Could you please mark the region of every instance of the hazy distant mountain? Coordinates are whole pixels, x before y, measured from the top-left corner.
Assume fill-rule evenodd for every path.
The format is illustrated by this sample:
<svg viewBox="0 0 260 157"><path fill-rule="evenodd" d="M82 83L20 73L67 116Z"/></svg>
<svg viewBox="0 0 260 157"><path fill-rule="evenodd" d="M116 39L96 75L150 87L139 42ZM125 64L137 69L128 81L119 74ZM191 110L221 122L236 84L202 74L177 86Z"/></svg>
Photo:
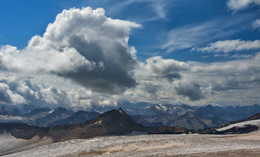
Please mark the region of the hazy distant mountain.
<svg viewBox="0 0 260 157"><path fill-rule="evenodd" d="M96 112L79 111L72 113L69 117L59 120L55 121L49 125L52 126L59 125L68 124L75 124L80 123L85 121L90 120L99 116L100 114Z"/></svg>
<svg viewBox="0 0 260 157"><path fill-rule="evenodd" d="M222 107L209 105L202 107L198 108L196 111L197 114L201 114L202 115L205 117L209 118L213 117L217 117L225 121L227 121L229 122L238 120L246 118L260 112L260 106L256 104L255 105L249 106L230 106Z"/></svg>
<svg viewBox="0 0 260 157"><path fill-rule="evenodd" d="M140 116L135 116L135 120L145 126L156 126L153 124L161 124L165 126L185 127L188 129L201 129L211 127L216 127L221 126L227 123L248 117L260 112L260 106L256 104L252 106L230 106L224 107L208 105L200 107L193 107L186 105L156 105L152 105L147 107L142 110L135 112L127 112L133 114L137 114ZM129 111L128 109L125 110Z"/></svg>
<svg viewBox="0 0 260 157"><path fill-rule="evenodd" d="M51 124L59 120L61 120L69 117L70 115L71 117L71 113L69 112L64 108L60 108L62 107L58 108L50 112L51 113L41 118L36 119L34 123L35 126L40 126L42 127L51 126Z"/></svg>
<svg viewBox="0 0 260 157"><path fill-rule="evenodd" d="M220 126L226 123L215 117L213 118L206 118L201 115L197 114L193 112L188 112L182 116L179 117L170 123L169 121L168 126L183 127L185 127L187 129L200 129L204 128Z"/></svg>

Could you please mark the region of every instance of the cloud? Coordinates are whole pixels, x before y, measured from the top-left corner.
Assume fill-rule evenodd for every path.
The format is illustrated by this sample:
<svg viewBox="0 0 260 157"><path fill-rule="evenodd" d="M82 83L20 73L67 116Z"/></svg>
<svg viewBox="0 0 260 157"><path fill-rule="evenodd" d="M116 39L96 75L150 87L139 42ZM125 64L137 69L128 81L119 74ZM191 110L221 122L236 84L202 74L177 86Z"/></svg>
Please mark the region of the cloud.
<svg viewBox="0 0 260 157"><path fill-rule="evenodd" d="M258 5L260 5L260 1L258 0L228 0L227 5L230 9L236 11L245 9L251 5L253 4Z"/></svg>
<svg viewBox="0 0 260 157"><path fill-rule="evenodd" d="M0 83L0 104L12 104L10 105L22 104L26 103L26 100L22 96L17 93L15 93L11 90L10 90L8 85L4 83Z"/></svg>
<svg viewBox="0 0 260 157"><path fill-rule="evenodd" d="M30 80L26 79L21 79L14 77L1 77L0 80L0 102L1 102L8 105L15 105L18 107L25 104L30 105L32 105L36 107L47 107L54 108L62 105L63 107L67 107L71 105L70 102L68 94L64 91L60 89L41 84L37 85L31 82Z"/></svg>
<svg viewBox="0 0 260 157"><path fill-rule="evenodd" d="M177 93L178 94L189 98L189 100L194 101L199 100L203 98L204 98L204 96L201 90L201 88L199 84L197 83L191 82L193 83L189 83L185 84L181 83L176 87L175 88L175 89Z"/></svg>
<svg viewBox="0 0 260 157"><path fill-rule="evenodd" d="M211 41L229 36L247 28L247 26L240 24L242 23L246 23L246 20L248 20L248 16L238 16L234 19L236 20L227 18L225 19L218 19L211 21L199 24L187 25L181 27L175 28L164 34L166 40L162 46L160 47L168 52L167 53L185 49L190 49L196 47L198 47L203 44ZM221 24L225 22L225 25ZM235 26L239 25L239 27Z"/></svg>
<svg viewBox="0 0 260 157"><path fill-rule="evenodd" d="M243 86L243 82L239 82L234 80L229 80L227 81L226 79L226 81L219 83L213 83L212 86L212 90L219 91L235 90L243 90L248 88L244 85Z"/></svg>
<svg viewBox="0 0 260 157"><path fill-rule="evenodd" d="M35 36L29 41L28 45L25 49L19 50L15 47L10 45L2 46L0 50L0 60L1 70L5 71L25 73L45 73L52 74L73 80L85 87L97 92L114 94L122 92L129 88L134 87L136 84L131 72L133 70L136 63L136 57L133 48L129 48L128 43L129 35L131 28L140 27L140 25L132 22L109 18L104 15L104 10L100 8L93 10L89 7L85 8L79 9L74 8L67 10L63 10L63 13L58 14L54 22L49 24L43 36Z"/></svg>
<svg viewBox="0 0 260 157"><path fill-rule="evenodd" d="M258 92L260 88L260 67L258 63L260 62L260 54L259 54L247 59L240 59L232 61L208 63L192 62L183 62L171 59L165 59L159 56L147 59L146 62L138 62L132 76L137 82L136 88L130 88L120 95L112 95L104 93L96 93L79 85L73 84L67 79L53 75L27 77L21 74L21 76L16 73L10 76L3 77L8 74L0 74L0 83L5 84L5 91L8 89L10 93L21 97L24 99L19 103L33 105L37 107L47 107L54 108L59 106L68 107L74 109L90 109L94 106L114 106L119 102L125 101L136 102L164 103L177 104L183 104L200 105L209 103L249 105L259 102ZM11 101L7 99L1 98L5 104L14 105ZM173 73L177 73L180 77L170 77L172 80L167 77Z"/></svg>
<svg viewBox="0 0 260 157"><path fill-rule="evenodd" d="M163 0L126 0L122 1L110 1L108 5L107 3L108 7L109 5L108 10L107 8L109 14L116 15L124 14L125 11L130 9L134 9L136 11L132 13L130 14L132 15L128 15L128 18L133 19L131 20L137 21L142 23L152 21L159 20L163 20L167 19L167 15L168 5L169 7L172 2L171 1ZM137 8L136 5L139 5ZM142 14L138 13L141 12L142 12Z"/></svg>
<svg viewBox="0 0 260 157"><path fill-rule="evenodd" d="M209 52L221 52L228 53L234 51L242 51L255 50L260 49L260 40L250 41L245 41L238 39L236 40L229 40L219 41L212 43L209 44L209 46L201 48L198 48L195 50L204 52L206 51Z"/></svg>
<svg viewBox="0 0 260 157"><path fill-rule="evenodd" d="M254 21L253 25L252 25L254 29L259 29L260 31L260 19L258 19Z"/></svg>
<svg viewBox="0 0 260 157"><path fill-rule="evenodd" d="M189 70L189 66L183 62L181 62L171 59L164 59L160 56L156 56L154 57L148 58L145 63L140 63L139 66L136 71L136 75L138 75L137 77L144 79L145 78L152 79L150 78L161 79L166 79L170 82L172 82L175 80L179 80L182 78L181 73Z"/></svg>

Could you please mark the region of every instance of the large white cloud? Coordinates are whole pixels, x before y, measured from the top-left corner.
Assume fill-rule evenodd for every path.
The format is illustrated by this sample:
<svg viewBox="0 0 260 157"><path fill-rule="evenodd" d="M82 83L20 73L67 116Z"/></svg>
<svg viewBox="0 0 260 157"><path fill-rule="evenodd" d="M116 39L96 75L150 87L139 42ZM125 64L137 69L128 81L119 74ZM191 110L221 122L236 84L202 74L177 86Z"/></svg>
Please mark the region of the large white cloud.
<svg viewBox="0 0 260 157"><path fill-rule="evenodd" d="M25 49L19 50L15 47L10 45L2 46L0 53L0 104L30 104L40 107L54 107L61 106L84 109L96 105L102 106L109 105L115 105L120 101L183 104L199 105L209 103L243 104L250 105L254 103L259 103L260 54L256 55L249 59L213 63L183 62L172 59L165 59L159 56L149 58L144 62L137 61L134 48L128 46L129 33L132 27L140 27L135 23L119 20L114 20L105 16L102 9L93 10L89 8L65 10L59 14L54 22L48 26L43 36L34 36L29 42ZM194 26L187 26L172 30L168 37L169 43L164 46L169 51L193 47L205 43L204 39L209 37L210 42L222 36L218 32L223 32L233 26L232 24L218 28L215 22ZM252 41L231 40L222 42L219 46L215 46L214 51L223 51L228 52L235 50L247 50L251 47L258 48L258 40ZM237 30L226 33L232 35ZM115 96L110 93L121 93ZM228 45L234 42L235 46ZM213 48L214 43L208 46ZM13 77L7 77L10 73ZM78 82L77 85L71 82Z"/></svg>
<svg viewBox="0 0 260 157"><path fill-rule="evenodd" d="M237 11L237 10L241 10L246 8L252 4L260 5L260 0L229 0L227 4L230 9Z"/></svg>
<svg viewBox="0 0 260 157"><path fill-rule="evenodd" d="M16 47L7 45L2 47L0 50L0 61L1 69L3 70L15 72L38 73L49 73L68 78L79 83L80 84L95 91L105 93L119 93L130 87L134 87L136 83L131 74L136 62L135 55L131 48L128 45L128 39L131 28L141 26L135 23L121 20L116 20L106 17L103 9L99 9L93 10L89 7L86 8L78 9L73 8L68 10L64 10L62 13L58 14L55 21L49 24L43 36L34 36L29 42L27 47L22 50L18 50Z"/></svg>
<svg viewBox="0 0 260 157"><path fill-rule="evenodd" d="M245 41L238 39L236 40L229 40L219 41L212 43L209 44L209 46L201 48L197 48L198 51L217 52L221 52L228 53L234 51L240 51L255 50L260 49L260 40L250 41Z"/></svg>

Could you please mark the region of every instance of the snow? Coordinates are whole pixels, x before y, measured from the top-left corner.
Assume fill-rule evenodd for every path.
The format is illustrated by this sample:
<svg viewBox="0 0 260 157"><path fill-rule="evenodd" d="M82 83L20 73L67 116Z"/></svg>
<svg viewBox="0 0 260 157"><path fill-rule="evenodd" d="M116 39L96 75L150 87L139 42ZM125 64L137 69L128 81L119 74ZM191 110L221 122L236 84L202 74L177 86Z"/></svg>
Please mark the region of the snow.
<svg viewBox="0 0 260 157"><path fill-rule="evenodd" d="M6 154L8 154L34 148L48 144L53 143L53 141L51 138L47 137L40 138L39 136L35 136L31 139L30 140L18 139L12 136L11 134L7 133L2 133L4 134L0 134L0 156Z"/></svg>
<svg viewBox="0 0 260 157"><path fill-rule="evenodd" d="M47 113L49 114L53 113L55 110L51 110Z"/></svg>
<svg viewBox="0 0 260 157"><path fill-rule="evenodd" d="M0 120L11 120L9 121L17 120L23 120L26 119L20 116L12 116L4 115L0 115Z"/></svg>
<svg viewBox="0 0 260 157"><path fill-rule="evenodd" d="M232 124L222 128L216 129L218 131L224 131L230 129L234 127L240 127L241 128L246 126L244 125L250 125L248 124L253 125L260 127L260 119L258 120L252 120L238 123Z"/></svg>
<svg viewBox="0 0 260 157"><path fill-rule="evenodd" d="M13 154L8 155L5 157L30 157L39 156L43 157L62 156L130 156L166 156L181 155L197 153L219 152L224 151L231 151L246 150L260 150L260 140L243 140L235 138L235 136L221 135L139 135L135 136L114 136L100 137L89 139L77 139L64 142L55 143ZM254 136L260 136L258 134Z"/></svg>
<svg viewBox="0 0 260 157"><path fill-rule="evenodd" d="M121 114L124 114L122 110L120 108L119 111Z"/></svg>
<svg viewBox="0 0 260 157"><path fill-rule="evenodd" d="M155 105L155 107L159 112L161 109L159 106Z"/></svg>
<svg viewBox="0 0 260 157"><path fill-rule="evenodd" d="M23 142L18 141L17 139L13 137L9 134L1 134L0 137L0 155L6 152L10 152L8 151L11 150L15 148L19 147L23 145Z"/></svg>

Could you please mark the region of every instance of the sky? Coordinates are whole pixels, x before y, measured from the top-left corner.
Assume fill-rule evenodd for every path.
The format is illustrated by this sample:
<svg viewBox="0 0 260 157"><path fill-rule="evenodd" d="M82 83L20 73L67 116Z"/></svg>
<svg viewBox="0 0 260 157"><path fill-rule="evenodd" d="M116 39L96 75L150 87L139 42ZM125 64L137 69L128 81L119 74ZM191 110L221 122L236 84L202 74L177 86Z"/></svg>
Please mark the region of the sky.
<svg viewBox="0 0 260 157"><path fill-rule="evenodd" d="M61 106L70 108L85 109L95 106L114 106L119 102L148 102L154 104L177 104L200 105L210 104L217 105L251 105L260 103L260 16L260 0L135 0L43 0L1 0L0 5L0 104L11 106L33 105L37 107L49 107L53 108Z"/></svg>

